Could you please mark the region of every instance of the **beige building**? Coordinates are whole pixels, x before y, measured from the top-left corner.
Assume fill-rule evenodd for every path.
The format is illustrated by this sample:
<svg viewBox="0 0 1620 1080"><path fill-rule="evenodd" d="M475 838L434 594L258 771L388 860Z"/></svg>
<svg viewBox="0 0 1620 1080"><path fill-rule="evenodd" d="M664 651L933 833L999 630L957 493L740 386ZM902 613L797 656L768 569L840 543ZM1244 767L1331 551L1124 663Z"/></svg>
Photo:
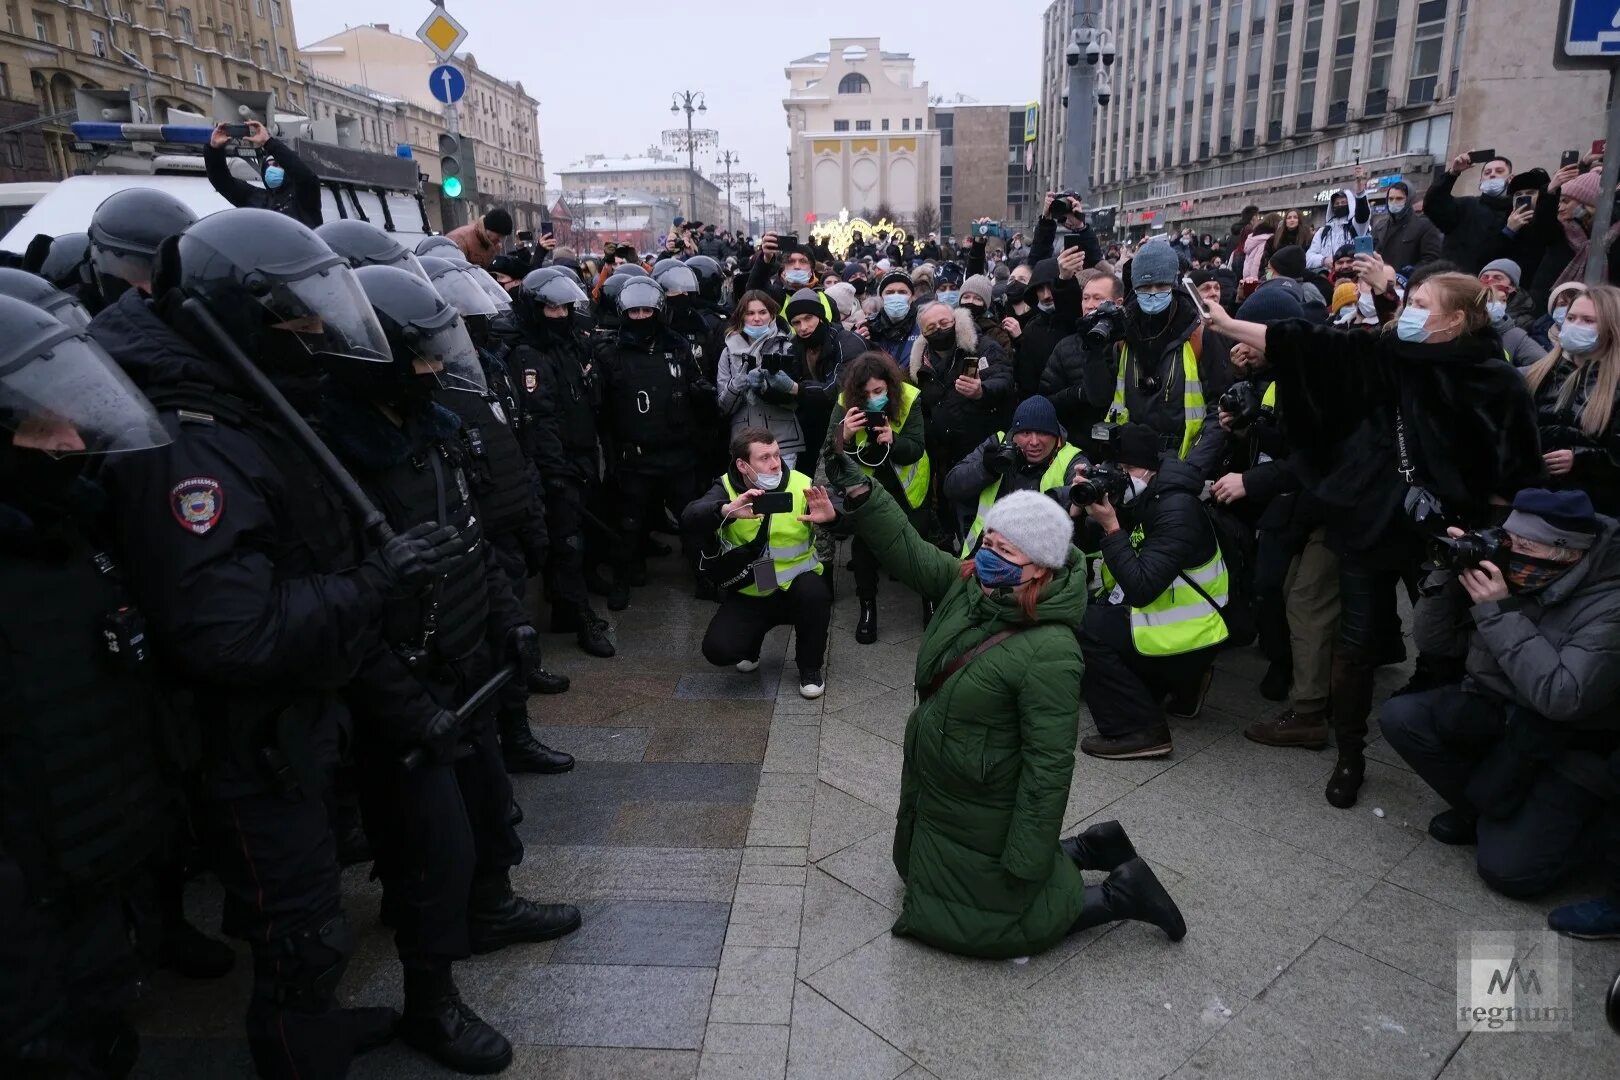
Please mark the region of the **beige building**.
<svg viewBox="0 0 1620 1080"><path fill-rule="evenodd" d="M1010 228L1025 224L1039 212L1039 200L1033 197L1032 172L1027 169L1029 146L1024 140L1027 104L995 105L972 102L939 103L930 108L930 126L939 133L939 185L940 235L966 237L969 223L985 216Z"/></svg>
<svg viewBox="0 0 1620 1080"><path fill-rule="evenodd" d="M410 106L404 101L359 85L346 85L305 68L303 72L312 136L317 141L356 150L393 155L403 133L402 114Z"/></svg>
<svg viewBox="0 0 1620 1080"><path fill-rule="evenodd" d="M7 0L4 33L0 35L0 117L8 126L36 118L49 118L45 123L0 135L0 179L62 178L81 167L69 128L74 119L75 89L130 90L153 122L168 122L170 109L209 116L214 88L274 92L277 102L302 112L305 105L302 76L295 63L296 42L290 0L52 0Z"/></svg>
<svg viewBox="0 0 1620 1080"><path fill-rule="evenodd" d="M479 68L475 56L463 53L454 62L467 78L467 92L457 107L459 132L474 139L478 188L464 202L481 211L497 205L510 209L520 229L536 229L543 213L544 168L538 133L538 101L526 93L521 82L507 82ZM395 33L387 23L354 27L300 48L298 57L315 73L345 85L360 85L406 103L402 142L409 142L421 172L428 176L435 197L439 179L438 135L445 130L442 105L431 95L427 76L439 62L430 49L414 37Z"/></svg>
<svg viewBox="0 0 1620 1080"><path fill-rule="evenodd" d="M886 204L900 219L910 221L920 206L940 204L940 138L926 123L929 111L927 82L914 83L915 61L908 53L883 51L878 38L833 38L827 51L795 59L784 70L790 86L783 102L789 133L790 222L801 225L812 215L824 221L847 209L852 216L862 216Z"/></svg>
<svg viewBox="0 0 1620 1080"><path fill-rule="evenodd" d="M1537 165L1555 169L1561 149L1586 149L1603 134L1604 75L1593 72L1557 72L1552 66L1557 4L1469 4L1464 0L1239 0L1166 4L1159 0L1089 0L1118 48L1111 104L1098 108L1091 171L1095 204L1121 207L1133 232L1186 223L1215 232L1251 201L1265 210L1313 209L1360 164L1374 179L1401 176L1420 194L1449 157L1468 149L1494 148L1524 169ZM1039 183L1055 189L1062 172L1062 108L1051 104L1067 83L1064 59L1070 5L1084 0L1055 0L1046 13L1042 90L1046 121L1038 152ZM1478 171L1465 176L1458 191L1473 191Z"/></svg>
<svg viewBox="0 0 1620 1080"><path fill-rule="evenodd" d="M682 208L688 204L690 194L695 192L696 220L715 224L723 230L721 188L699 171L689 171L682 159L661 152L656 148L650 148L644 156L613 158L602 155L587 155L584 161L569 166L559 174L563 190L566 194L591 189L631 191L672 201Z"/></svg>

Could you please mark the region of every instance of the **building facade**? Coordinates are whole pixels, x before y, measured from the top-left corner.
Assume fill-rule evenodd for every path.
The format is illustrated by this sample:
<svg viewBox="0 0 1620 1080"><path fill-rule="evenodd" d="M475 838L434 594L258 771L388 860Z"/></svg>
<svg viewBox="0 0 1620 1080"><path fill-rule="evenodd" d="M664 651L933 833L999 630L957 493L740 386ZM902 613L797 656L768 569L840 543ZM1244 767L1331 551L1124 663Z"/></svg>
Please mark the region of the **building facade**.
<svg viewBox="0 0 1620 1080"><path fill-rule="evenodd" d="M631 189L593 187L572 191L565 202L570 215L571 236L577 251L600 252L606 246L626 244L643 253L662 249L662 241L674 227L674 217L681 215L685 202L685 191L672 196Z"/></svg>
<svg viewBox="0 0 1620 1080"><path fill-rule="evenodd" d="M347 86L325 76L319 75L306 68L304 74L312 136L317 141L357 150L393 155L403 138L402 111L409 103L357 84Z"/></svg>
<svg viewBox="0 0 1620 1080"><path fill-rule="evenodd" d="M570 165L559 174L563 191L571 193L589 189L633 191L686 206L690 196L695 194L696 220L725 228L720 186L702 175L701 170L688 170L683 160L650 147L644 156L613 158L602 155L587 155L584 161ZM681 209L675 213L685 216Z"/></svg>
<svg viewBox="0 0 1620 1080"><path fill-rule="evenodd" d="M128 90L153 122L168 122L170 110L210 116L214 88L274 92L278 105L302 112L305 106L303 77L295 62L296 40L289 0L58 0L6 0L6 19L0 39L0 111L7 127L32 120L37 124L0 135L0 179L59 179L74 173L82 164L72 149L76 89Z"/></svg>
<svg viewBox="0 0 1620 1080"><path fill-rule="evenodd" d="M942 236L966 236L968 223L983 217L1011 226L1027 225L1039 209L1039 202L1033 199L1032 144L1025 141L1027 105L994 105L962 102L932 105L929 112L930 126L939 133L939 230Z"/></svg>
<svg viewBox="0 0 1620 1080"><path fill-rule="evenodd" d="M538 101L526 93L521 83L505 81L479 68L475 57L467 53L454 60L467 79L467 91L458 106L458 131L474 140L477 189L459 201L478 213L499 205L511 211L519 229L536 229L543 215L544 169L538 127ZM409 143L420 171L429 178L428 201L446 209L437 194L440 177L438 136L447 129L442 106L431 94L427 76L439 62L426 44L394 32L387 23L352 28L300 48L299 56L312 72L343 85L361 86L406 103L401 142Z"/></svg>
<svg viewBox="0 0 1620 1080"><path fill-rule="evenodd" d="M940 206L940 134L928 126L928 84L914 82L915 61L908 53L883 51L878 38L833 38L829 50L796 59L784 70L790 86L783 103L789 132L789 220L796 224L836 217L843 210L862 217L885 205L904 221L911 221L921 206Z"/></svg>
<svg viewBox="0 0 1620 1080"><path fill-rule="evenodd" d="M1133 233L1185 224L1214 231L1250 202L1266 210L1315 210L1361 166L1372 178L1403 177L1420 192L1449 157L1465 149L1491 147L1528 164L1556 164L1559 147L1588 147L1602 127L1602 82L1590 73L1553 74L1551 59L1557 5L1470 5L1467 0L1139 0L1088 0L1101 25L1113 30L1117 51L1111 104L1071 103L1098 109L1091 165L1093 204L1114 206ZM1045 14L1043 102L1067 84L1064 48L1074 0L1056 0ZM1038 157L1039 181L1056 190L1062 173L1062 118L1050 109ZM1520 52L1516 67L1501 65L1503 47ZM1541 87L1521 80L1538 69L1548 76Z"/></svg>

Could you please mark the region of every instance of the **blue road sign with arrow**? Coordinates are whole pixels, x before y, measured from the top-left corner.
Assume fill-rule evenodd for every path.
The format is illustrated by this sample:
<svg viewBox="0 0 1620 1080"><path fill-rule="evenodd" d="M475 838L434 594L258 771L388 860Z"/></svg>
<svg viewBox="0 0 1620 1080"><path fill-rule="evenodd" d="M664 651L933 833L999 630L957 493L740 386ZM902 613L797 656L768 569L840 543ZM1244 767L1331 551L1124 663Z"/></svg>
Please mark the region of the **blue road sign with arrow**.
<svg viewBox="0 0 1620 1080"><path fill-rule="evenodd" d="M1571 0L1564 42L1564 52L1571 56L1589 56L1620 55L1620 3L1615 0Z"/></svg>
<svg viewBox="0 0 1620 1080"><path fill-rule="evenodd" d="M450 64L441 64L434 68L429 77L430 91L436 99L445 104L454 104L463 97L466 89L466 79L459 69Z"/></svg>

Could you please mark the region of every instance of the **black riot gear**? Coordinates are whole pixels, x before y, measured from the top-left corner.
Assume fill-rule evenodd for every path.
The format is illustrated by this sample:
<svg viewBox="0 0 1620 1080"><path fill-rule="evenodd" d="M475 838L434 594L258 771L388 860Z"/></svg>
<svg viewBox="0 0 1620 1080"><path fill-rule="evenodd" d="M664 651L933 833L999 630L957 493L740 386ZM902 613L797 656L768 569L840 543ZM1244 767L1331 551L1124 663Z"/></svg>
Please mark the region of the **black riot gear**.
<svg viewBox="0 0 1620 1080"><path fill-rule="evenodd" d="M467 262L465 254L454 241L443 235L428 236L418 243L414 253L418 256L431 255L456 261Z"/></svg>
<svg viewBox="0 0 1620 1080"><path fill-rule="evenodd" d="M0 295L10 296L41 308L66 325L77 328L88 327L91 315L72 294L62 291L38 275L14 268L0 268Z"/></svg>
<svg viewBox="0 0 1620 1080"><path fill-rule="evenodd" d="M89 260L89 234L82 232L60 234L52 240L48 253L36 273L60 289L67 290L90 283L88 264Z"/></svg>
<svg viewBox="0 0 1620 1080"><path fill-rule="evenodd" d="M532 272L524 278L518 292L519 315L533 326L546 318L543 311L547 307L572 307L587 304L588 298L575 277L568 271L559 269L554 273L549 273L550 267ZM560 321L565 325L572 317L566 314Z"/></svg>
<svg viewBox="0 0 1620 1080"><path fill-rule="evenodd" d="M683 265L682 261L678 258L672 257L664 257L655 262L650 271L650 275L656 279L660 277L664 272L672 267Z"/></svg>
<svg viewBox="0 0 1620 1080"><path fill-rule="evenodd" d="M652 276L668 295L684 294L696 296L700 287L698 278L695 272L684 264L673 261L661 271L655 266Z"/></svg>
<svg viewBox="0 0 1620 1080"><path fill-rule="evenodd" d="M615 301L621 314L640 309L651 309L656 313L662 313L666 306L666 297L663 288L654 280L632 279L616 291Z"/></svg>
<svg viewBox="0 0 1620 1080"><path fill-rule="evenodd" d="M353 268L370 265L396 266L427 277L416 255L383 230L368 222L355 219L343 219L322 224L314 232L335 252L347 259Z"/></svg>
<svg viewBox="0 0 1620 1080"><path fill-rule="evenodd" d="M417 376L432 375L445 387L482 393L487 389L475 348L457 310L429 283L397 267L370 266L353 271L383 330L394 361L388 377L376 379L367 371L368 382L353 385L363 396L380 401L402 400L396 396L404 390L406 399L419 399L420 391L406 391L402 382L414 388L423 385Z"/></svg>
<svg viewBox="0 0 1620 1080"><path fill-rule="evenodd" d="M688 258L684 264L696 275L699 284L697 291L703 300L711 304L721 303L723 285L725 274L719 263L710 256L699 255Z"/></svg>
<svg viewBox="0 0 1620 1080"><path fill-rule="evenodd" d="M152 188L133 187L116 192L102 201L93 214L89 230L91 266L102 301L109 303L131 285L142 286L150 292L155 257L160 244L169 237L178 235L195 223L197 216L186 204L164 191Z"/></svg>

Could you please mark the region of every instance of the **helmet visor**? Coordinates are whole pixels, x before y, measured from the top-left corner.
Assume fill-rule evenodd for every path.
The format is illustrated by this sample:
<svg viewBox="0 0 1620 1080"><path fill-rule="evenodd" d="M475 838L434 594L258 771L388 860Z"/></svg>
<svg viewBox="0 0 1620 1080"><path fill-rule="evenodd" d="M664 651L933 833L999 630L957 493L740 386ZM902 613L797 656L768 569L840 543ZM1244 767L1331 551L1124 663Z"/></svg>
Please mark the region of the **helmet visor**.
<svg viewBox="0 0 1620 1080"><path fill-rule="evenodd" d="M487 392L487 385L477 351L461 317L450 310L447 318L430 325L414 324L407 330L407 339L418 374L434 374L442 386L448 389L479 393Z"/></svg>
<svg viewBox="0 0 1620 1080"><path fill-rule="evenodd" d="M39 301L38 306L69 328L80 331L88 329L91 319L89 311L71 294L58 290L54 295Z"/></svg>
<svg viewBox="0 0 1620 1080"><path fill-rule="evenodd" d="M696 294L699 288L698 276L688 267L682 264L677 264L654 277L668 294Z"/></svg>
<svg viewBox="0 0 1620 1080"><path fill-rule="evenodd" d="M92 246L92 262L97 273L105 277L115 278L129 285L150 285L153 269L153 259L149 257L116 251L111 248Z"/></svg>
<svg viewBox="0 0 1620 1080"><path fill-rule="evenodd" d="M559 275L543 282L533 292L535 299L543 305L563 307L574 305L588 304L588 298L581 286L572 277Z"/></svg>
<svg viewBox="0 0 1620 1080"><path fill-rule="evenodd" d="M301 345L312 355L387 364L392 361L387 338L360 283L346 264L332 263L315 275L289 280L270 279L268 292L258 298L268 312L270 328L293 333Z"/></svg>
<svg viewBox="0 0 1620 1080"><path fill-rule="evenodd" d="M509 294L484 267L469 264L468 269L471 275L495 305L498 311L511 308L511 299Z"/></svg>
<svg viewBox="0 0 1620 1080"><path fill-rule="evenodd" d="M386 263L382 265L392 265L408 271L428 281L429 276L416 255L408 250L402 250L400 258L390 263Z"/></svg>
<svg viewBox="0 0 1620 1080"><path fill-rule="evenodd" d="M172 441L153 408L98 344L80 332L58 325L58 331L26 350L26 355L0 365L0 426L11 433L11 444L56 455L121 453L164 445Z"/></svg>
<svg viewBox="0 0 1620 1080"><path fill-rule="evenodd" d="M432 283L444 300L464 316L494 316L499 309L467 268L457 266L439 273Z"/></svg>

